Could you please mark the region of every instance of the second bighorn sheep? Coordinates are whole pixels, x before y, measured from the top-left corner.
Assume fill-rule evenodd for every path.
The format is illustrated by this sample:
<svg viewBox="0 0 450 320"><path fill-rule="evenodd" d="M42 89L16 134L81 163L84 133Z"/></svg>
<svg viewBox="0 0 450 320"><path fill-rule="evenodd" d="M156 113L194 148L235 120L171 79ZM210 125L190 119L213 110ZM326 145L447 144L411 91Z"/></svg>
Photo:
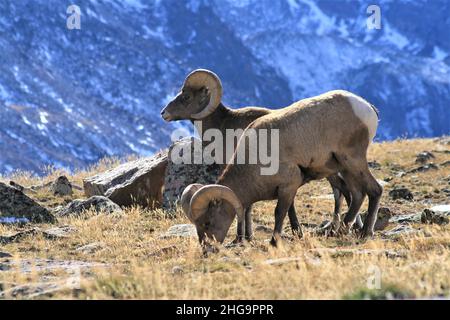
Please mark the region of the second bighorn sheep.
<svg viewBox="0 0 450 320"><path fill-rule="evenodd" d="M375 135L378 123L378 115L376 109L369 103L360 97L346 91L339 90L330 92L314 97L298 101L290 106L258 118L248 126L246 130L279 130L279 150L280 164L278 172L271 176L260 175L261 164L236 164L235 154L216 184L203 186L190 185L185 192L190 200L185 209L196 227L200 242L206 243L211 239L223 242L233 219L237 215L242 221L243 209L258 201L277 199L275 214L275 225L271 243L276 246L281 236L282 226L287 210L291 206L298 188L309 181L325 178L339 173L343 178L351 194L351 205L344 219L343 230L348 230L355 222L359 210L366 195L369 199L368 212L364 222L361 235L365 237L372 236L382 192L382 188L370 172L367 161L367 149ZM239 142L238 148L243 147L247 152L250 147L242 136Z"/></svg>
<svg viewBox="0 0 450 320"><path fill-rule="evenodd" d="M202 130L215 129L219 129L225 137L225 129L244 129L256 119L269 114L274 111L266 108L254 107L248 107L237 109L230 109L223 105L222 100L222 85L218 76L209 70L199 69L190 73L186 78L179 94L162 110L161 115L163 119L167 121L188 120L192 122L197 121L202 121ZM349 206L351 198L343 180L336 174L327 178L332 187L335 200L335 207L332 227L336 231L339 225L339 216L344 196ZM251 207L247 207L245 214L245 223L238 222L237 240L240 241L244 233L247 239L252 238L251 215ZM296 215L294 203L288 210L288 214L292 229L296 233L301 234L301 229ZM358 215L358 221L359 227L363 226ZM185 201L189 201L185 194ZM223 154L226 154L225 145Z"/></svg>

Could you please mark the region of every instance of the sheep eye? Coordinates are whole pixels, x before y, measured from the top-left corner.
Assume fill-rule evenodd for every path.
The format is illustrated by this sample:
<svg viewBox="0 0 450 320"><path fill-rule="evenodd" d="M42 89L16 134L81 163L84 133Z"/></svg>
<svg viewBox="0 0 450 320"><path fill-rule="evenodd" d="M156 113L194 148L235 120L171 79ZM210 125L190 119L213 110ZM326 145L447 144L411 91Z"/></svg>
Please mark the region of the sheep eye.
<svg viewBox="0 0 450 320"><path fill-rule="evenodd" d="M182 100L185 101L189 101L191 97L188 93L184 93L181 97Z"/></svg>

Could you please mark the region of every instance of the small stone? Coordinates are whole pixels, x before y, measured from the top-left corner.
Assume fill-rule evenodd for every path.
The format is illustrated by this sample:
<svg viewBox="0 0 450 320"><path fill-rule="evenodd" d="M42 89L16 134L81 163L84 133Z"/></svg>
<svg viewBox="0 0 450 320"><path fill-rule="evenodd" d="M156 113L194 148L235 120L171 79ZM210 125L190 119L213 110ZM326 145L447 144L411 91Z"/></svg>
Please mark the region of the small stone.
<svg viewBox="0 0 450 320"><path fill-rule="evenodd" d="M68 195L72 195L73 192L71 183L70 182L66 176L60 176L50 185L50 189L53 193L55 195L64 196Z"/></svg>
<svg viewBox="0 0 450 320"><path fill-rule="evenodd" d="M40 230L37 228L27 230L18 232L8 236L0 236L0 244L6 244L18 241L23 238L30 235L33 235L39 232Z"/></svg>
<svg viewBox="0 0 450 320"><path fill-rule="evenodd" d="M410 225L406 224L401 224L390 230L384 232L383 235L386 237L395 237L403 235L408 235L416 233L420 232L419 231L419 230L412 228Z"/></svg>
<svg viewBox="0 0 450 320"><path fill-rule="evenodd" d="M406 214L402 215L396 215L390 218L389 221L389 222L394 223L406 223L404 222L411 223L416 223L421 221L421 214Z"/></svg>
<svg viewBox="0 0 450 320"><path fill-rule="evenodd" d="M180 224L172 226L167 230L168 231L160 236L161 238L182 237L188 238L191 237L195 237L197 236L197 232L195 226L191 224Z"/></svg>
<svg viewBox="0 0 450 320"><path fill-rule="evenodd" d="M0 251L0 258L9 258L13 256L10 254L10 253L2 251Z"/></svg>
<svg viewBox="0 0 450 320"><path fill-rule="evenodd" d="M122 209L116 204L109 199L105 197L101 196L94 196L86 200L77 199L73 201L68 205L57 213L61 216L80 216L83 212L88 210L93 211L98 214L103 213L107 214L118 213L123 213Z"/></svg>
<svg viewBox="0 0 450 320"><path fill-rule="evenodd" d="M255 231L268 233L272 233L273 231L273 229L264 225L261 225L259 224L255 226Z"/></svg>
<svg viewBox="0 0 450 320"><path fill-rule="evenodd" d="M45 230L42 231L44 236L45 237L49 239L59 239L68 238L70 234L71 233L72 233L77 230L73 227L71 226L63 226L61 227L52 228Z"/></svg>
<svg viewBox="0 0 450 320"><path fill-rule="evenodd" d="M445 225L449 223L450 210L446 211L444 206L437 206L433 208L435 208L439 209L435 211L432 209L426 209L422 212L421 217L421 222L423 223L432 224ZM439 211L440 207L443 207L444 210Z"/></svg>
<svg viewBox="0 0 450 320"><path fill-rule="evenodd" d="M376 161L369 161L368 164L369 168L377 170L381 169L381 164L380 164Z"/></svg>
<svg viewBox="0 0 450 320"><path fill-rule="evenodd" d="M447 161L446 161L440 164L440 166L445 167L450 166L450 160L449 160Z"/></svg>
<svg viewBox="0 0 450 320"><path fill-rule="evenodd" d="M378 211L377 219L375 224L374 229L376 231L380 231L386 229L392 216L391 210L389 208L385 207L380 207Z"/></svg>
<svg viewBox="0 0 450 320"><path fill-rule="evenodd" d="M405 188L395 188L389 192L389 196L394 200L401 199L409 200L413 200L414 197L412 193L409 189Z"/></svg>
<svg viewBox="0 0 450 320"><path fill-rule="evenodd" d="M105 244L101 242L95 242L93 243L92 243L78 247L75 251L80 252L84 254L92 254L98 251L105 249Z"/></svg>
<svg viewBox="0 0 450 320"><path fill-rule="evenodd" d="M418 167L408 171L407 173L428 172L426 171L433 170L437 170L439 169L438 166L433 163L429 163Z"/></svg>
<svg viewBox="0 0 450 320"><path fill-rule="evenodd" d="M182 274L184 271L182 267L180 266L174 266L172 269L172 274Z"/></svg>
<svg viewBox="0 0 450 320"><path fill-rule="evenodd" d="M425 151L418 154L417 154L415 162L419 164L424 164L428 162L430 160L435 158L435 157L432 153L428 151Z"/></svg>

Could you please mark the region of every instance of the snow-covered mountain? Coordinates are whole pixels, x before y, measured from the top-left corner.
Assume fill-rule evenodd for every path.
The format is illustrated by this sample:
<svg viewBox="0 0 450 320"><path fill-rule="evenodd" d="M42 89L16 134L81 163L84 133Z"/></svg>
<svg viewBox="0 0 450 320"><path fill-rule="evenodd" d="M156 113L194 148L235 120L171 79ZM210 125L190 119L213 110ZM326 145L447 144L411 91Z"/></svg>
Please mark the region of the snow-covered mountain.
<svg viewBox="0 0 450 320"><path fill-rule="evenodd" d="M198 67L213 69L222 78L224 86L224 101L231 106L260 105L276 108L288 105L292 101L334 89L348 89L366 98L380 109L381 119L377 139L391 139L401 136L436 136L450 133L450 17L450 2L446 0L377 0L381 12L381 29L369 30L366 25L370 0L152 0L109 0L75 1L81 10L81 30L70 30L66 27L67 9L74 2L53 0L3 0L0 4L0 173L8 173L15 169L31 170L39 173L46 164L70 168L86 166L105 156L120 156L134 153L146 155L169 145L171 132L176 124L167 124L160 119L159 111L181 85L186 73Z"/></svg>

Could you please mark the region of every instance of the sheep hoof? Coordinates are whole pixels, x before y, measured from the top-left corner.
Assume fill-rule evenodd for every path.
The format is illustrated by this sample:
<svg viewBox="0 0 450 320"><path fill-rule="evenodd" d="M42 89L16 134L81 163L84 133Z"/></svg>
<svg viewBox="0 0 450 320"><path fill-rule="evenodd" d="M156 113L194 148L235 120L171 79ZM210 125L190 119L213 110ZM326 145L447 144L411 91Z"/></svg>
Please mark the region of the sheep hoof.
<svg viewBox="0 0 450 320"><path fill-rule="evenodd" d="M364 239L368 239L374 237L374 231L372 230L368 230L370 229L363 228L360 233L359 236L360 238Z"/></svg>
<svg viewBox="0 0 450 320"><path fill-rule="evenodd" d="M297 228L292 228L292 232L295 239L296 238L302 239L303 237L303 233L301 228L300 226Z"/></svg>
<svg viewBox="0 0 450 320"><path fill-rule="evenodd" d="M229 246L235 246L241 244L245 243L244 242L244 237L242 236L236 236L236 238L231 242Z"/></svg>
<svg viewBox="0 0 450 320"><path fill-rule="evenodd" d="M245 240L248 242L253 242L255 239L253 235L249 235L251 236L245 236Z"/></svg>
<svg viewBox="0 0 450 320"><path fill-rule="evenodd" d="M274 235L272 235L272 237L270 241L271 246L278 248L280 248L282 243L282 239L284 238L288 240L292 240L292 238L286 235L276 234Z"/></svg>

